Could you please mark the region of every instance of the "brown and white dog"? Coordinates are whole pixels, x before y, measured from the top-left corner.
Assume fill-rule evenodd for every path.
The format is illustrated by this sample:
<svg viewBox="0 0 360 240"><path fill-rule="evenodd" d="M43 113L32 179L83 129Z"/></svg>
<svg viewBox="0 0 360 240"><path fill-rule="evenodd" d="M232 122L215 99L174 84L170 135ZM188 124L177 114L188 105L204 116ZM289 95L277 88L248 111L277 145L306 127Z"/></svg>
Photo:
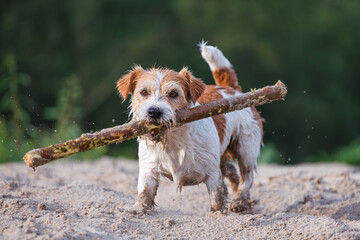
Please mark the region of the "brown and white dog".
<svg viewBox="0 0 360 240"><path fill-rule="evenodd" d="M188 123L180 127L168 129L160 142L156 132L138 138L139 146L139 164L138 197L134 206L136 210L148 212L153 209L155 197L161 175L175 182L179 190L184 186L205 183L210 197L211 210L225 210L228 192L223 178L228 177L234 195L229 207L232 212L250 212L250 189L253 182L253 173L256 169L262 138L262 119L254 107ZM117 81L117 89L124 100L132 93L131 112L134 120L142 120L159 123L168 122L175 120L175 110L188 108L198 105L241 94L242 90L238 83L236 75L229 61L225 58L220 50L203 42L200 46L202 56L208 63L215 79L216 85L207 86L199 79L193 76L187 68L183 68L180 72L162 68L153 68L145 70L138 66ZM240 179L233 164L227 162L231 159L238 160L240 171Z"/></svg>

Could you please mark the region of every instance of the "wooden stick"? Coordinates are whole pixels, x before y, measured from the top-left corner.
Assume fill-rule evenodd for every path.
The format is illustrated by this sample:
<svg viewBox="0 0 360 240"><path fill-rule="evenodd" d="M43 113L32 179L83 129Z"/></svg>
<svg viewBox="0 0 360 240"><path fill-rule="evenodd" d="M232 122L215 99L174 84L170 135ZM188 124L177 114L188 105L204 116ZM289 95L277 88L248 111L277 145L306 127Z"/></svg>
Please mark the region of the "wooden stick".
<svg viewBox="0 0 360 240"><path fill-rule="evenodd" d="M86 151L113 143L117 143L134 138L141 135L150 133L154 131L162 134L167 128L171 124L177 127L187 123L220 114L243 109L249 107L261 105L277 100L283 100L287 93L286 87L280 80L273 86L269 86L233 97L223 99L213 102L205 104L192 108L176 111L176 123L170 123L159 125L147 122L132 121L123 125L105 129L98 132L84 134L79 138L67 141L59 144L32 150L25 154L24 160L28 165L34 169L51 161L66 157L76 153Z"/></svg>

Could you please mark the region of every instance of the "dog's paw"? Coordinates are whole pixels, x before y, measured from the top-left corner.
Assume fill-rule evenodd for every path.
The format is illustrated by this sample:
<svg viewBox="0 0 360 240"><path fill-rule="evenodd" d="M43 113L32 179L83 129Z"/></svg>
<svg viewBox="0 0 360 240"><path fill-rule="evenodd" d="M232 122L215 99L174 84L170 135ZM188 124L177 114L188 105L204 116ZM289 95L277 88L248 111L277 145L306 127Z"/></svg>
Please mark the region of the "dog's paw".
<svg viewBox="0 0 360 240"><path fill-rule="evenodd" d="M139 216L146 215L152 215L154 212L154 208L152 206L148 206L143 204L140 202L136 202L133 206L129 211L129 213L136 215L141 215Z"/></svg>
<svg viewBox="0 0 360 240"><path fill-rule="evenodd" d="M243 197L238 195L233 199L231 201L229 206L229 210L236 213L251 214L253 210L253 208L256 203L256 201L252 201Z"/></svg>
<svg viewBox="0 0 360 240"><path fill-rule="evenodd" d="M228 209L225 204L220 207L216 207L212 206L210 210L210 212L215 213L224 214L228 214Z"/></svg>
<svg viewBox="0 0 360 240"><path fill-rule="evenodd" d="M251 213L252 211L252 210L249 204L248 203L236 202L231 202L229 207L230 211L237 213L242 213L246 214L247 213Z"/></svg>
<svg viewBox="0 0 360 240"><path fill-rule="evenodd" d="M227 208L224 208L220 210L214 210L212 209L205 215L209 217L214 217L214 218L223 216L227 216L231 213L230 212Z"/></svg>

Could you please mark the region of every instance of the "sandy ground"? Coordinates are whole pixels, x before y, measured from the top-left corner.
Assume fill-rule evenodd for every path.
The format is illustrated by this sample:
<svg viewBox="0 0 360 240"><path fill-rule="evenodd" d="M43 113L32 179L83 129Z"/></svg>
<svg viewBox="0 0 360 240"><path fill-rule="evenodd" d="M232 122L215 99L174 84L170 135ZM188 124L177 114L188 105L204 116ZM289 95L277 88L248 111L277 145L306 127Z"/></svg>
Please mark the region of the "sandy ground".
<svg viewBox="0 0 360 240"><path fill-rule="evenodd" d="M161 183L156 200L157 206L154 215L135 215L130 210L136 195L137 173L137 162L105 158L94 162L67 161L63 160L40 167L34 172L24 163L0 165L0 238L7 239L360 239L360 169L338 164L304 165L289 167L263 165L259 167L258 174L252 190L252 198L258 201L253 214L240 215L233 213L226 215L218 213L209 213L209 199L204 185L183 188L181 193L177 192L173 183L165 180Z"/></svg>

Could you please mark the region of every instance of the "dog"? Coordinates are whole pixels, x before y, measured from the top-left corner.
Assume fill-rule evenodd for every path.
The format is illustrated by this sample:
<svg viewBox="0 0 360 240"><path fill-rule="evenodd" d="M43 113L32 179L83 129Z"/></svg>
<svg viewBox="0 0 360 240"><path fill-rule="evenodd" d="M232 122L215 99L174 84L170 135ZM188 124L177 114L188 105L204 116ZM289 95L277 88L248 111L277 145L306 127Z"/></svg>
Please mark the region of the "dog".
<svg viewBox="0 0 360 240"><path fill-rule="evenodd" d="M144 212L152 212L155 204L155 198L161 176L165 177L174 182L180 191L183 186L194 185L205 183L208 191L212 211L225 211L229 208L232 212L251 212L250 189L253 183L253 175L257 167L257 159L259 155L263 132L262 119L254 107L241 110L188 123L178 127L170 127L159 139L159 133L154 131L149 134L138 137L139 147L138 153L139 161L138 194L134 209ZM202 56L208 64L212 72L216 85L205 85L200 79L195 77L189 69L185 67L179 72L165 68L158 68L144 69L136 65L132 70L117 81L117 90L125 101L128 95L132 94L130 114L134 120L140 120L160 124L175 121L175 110L184 109L241 94L242 90L232 66L228 60L219 49L203 42L199 45ZM224 181L224 177L228 178L234 195L227 209L228 197L228 191ZM240 178L235 167L228 161L237 159L240 171Z"/></svg>

